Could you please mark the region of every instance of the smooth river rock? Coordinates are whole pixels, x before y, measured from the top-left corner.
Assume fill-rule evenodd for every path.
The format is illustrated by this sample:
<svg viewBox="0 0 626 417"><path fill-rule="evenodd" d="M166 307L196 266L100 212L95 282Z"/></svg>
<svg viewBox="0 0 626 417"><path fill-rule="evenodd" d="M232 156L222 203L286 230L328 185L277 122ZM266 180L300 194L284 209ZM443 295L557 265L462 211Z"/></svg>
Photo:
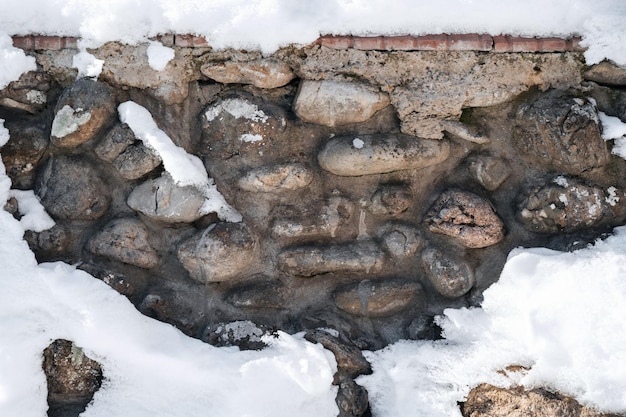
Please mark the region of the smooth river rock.
<svg viewBox="0 0 626 417"><path fill-rule="evenodd" d="M419 303L422 293L422 288L420 284L416 282L397 280L386 280L372 281L366 280L359 283L341 288L334 294L335 304L342 310L354 315L368 317L372 318L389 316L401 312L415 303Z"/></svg>
<svg viewBox="0 0 626 417"><path fill-rule="evenodd" d="M208 62L201 67L202 74L218 82L228 84L234 83L241 84L251 84L259 88L269 89L276 88L283 86L290 82L295 77L288 64L274 58L265 58L249 61L242 61Z"/></svg>
<svg viewBox="0 0 626 417"><path fill-rule="evenodd" d="M455 255L447 253L435 248L427 248L421 253L422 264L428 278L439 294L448 298L457 298L467 293L473 286L475 282L474 272L467 262L463 261Z"/></svg>
<svg viewBox="0 0 626 417"><path fill-rule="evenodd" d="M336 175L343 176L358 176L387 173L402 170L423 168L441 163L447 159L450 153L450 144L444 140L427 140L401 134L387 133L385 134L336 137L330 140L318 155L318 162L322 168Z"/></svg>
<svg viewBox="0 0 626 417"><path fill-rule="evenodd" d="M253 192L269 192L292 191L305 187L310 184L313 179L313 174L310 169L301 164L295 163L287 163L262 167L250 170L238 181L238 186L243 190Z"/></svg>

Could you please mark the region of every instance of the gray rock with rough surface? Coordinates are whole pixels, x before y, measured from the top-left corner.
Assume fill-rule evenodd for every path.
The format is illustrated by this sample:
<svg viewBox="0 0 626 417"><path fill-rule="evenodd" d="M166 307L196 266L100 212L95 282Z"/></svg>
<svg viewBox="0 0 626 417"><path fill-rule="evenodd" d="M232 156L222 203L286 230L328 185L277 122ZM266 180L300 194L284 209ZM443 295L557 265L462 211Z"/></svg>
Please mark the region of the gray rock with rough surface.
<svg viewBox="0 0 626 417"><path fill-rule="evenodd" d="M511 175L511 169L507 161L499 158L484 156L481 156L470 159L469 164L469 169L471 174L486 190L491 191L498 189L503 182Z"/></svg>
<svg viewBox="0 0 626 417"><path fill-rule="evenodd" d="M294 104L294 111L303 121L332 127L349 124L363 122L369 119L379 110L389 105L389 99L387 95L366 84L353 82L331 81L319 81L303 80L300 85Z"/></svg>
<svg viewBox="0 0 626 417"><path fill-rule="evenodd" d="M474 272L468 264L453 254L447 253L435 248L427 248L422 252L421 259L424 269L428 278L439 294L448 298L457 298L467 293L473 286L475 282Z"/></svg>
<svg viewBox="0 0 626 417"><path fill-rule="evenodd" d="M621 67L608 60L605 60L592 66L584 72L584 78L587 80L602 84L621 87L626 86L626 68Z"/></svg>
<svg viewBox="0 0 626 417"><path fill-rule="evenodd" d="M489 201L470 192L457 190L450 190L441 194L427 214L426 219L431 232L442 234L452 237L468 248L482 248L496 244L504 238L504 224L496 214L492 205Z"/></svg>
<svg viewBox="0 0 626 417"><path fill-rule="evenodd" d="M188 222L192 222L203 216L200 211L206 199L200 191L194 186L180 186L176 184L169 174L164 173L161 177L149 180L141 184L134 189L128 197L127 204L134 210L142 213L152 219L168 223Z"/></svg>
<svg viewBox="0 0 626 417"><path fill-rule="evenodd" d="M257 87L267 89L277 88L286 85L295 77L290 67L285 63L274 58L265 58L248 61L237 61L209 62L202 65L201 70L202 74L218 82L228 84L232 83L243 84L251 84Z"/></svg>
<svg viewBox="0 0 626 417"><path fill-rule="evenodd" d="M380 228L377 234L383 249L392 256L397 258L410 256L414 254L423 246L424 242L419 230L414 226L401 223L389 223Z"/></svg>
<svg viewBox="0 0 626 417"><path fill-rule="evenodd" d="M310 184L313 179L313 173L303 165L298 163L287 163L257 168L249 171L238 181L238 186L243 190L253 192L269 192L292 191L305 187Z"/></svg>
<svg viewBox="0 0 626 417"><path fill-rule="evenodd" d="M239 308L256 309L282 309L287 307L288 303L285 298L284 289L280 282L264 280L266 281L258 281L238 286L232 289L225 299L232 305Z"/></svg>
<svg viewBox="0 0 626 417"><path fill-rule="evenodd" d="M420 284L416 282L397 280L381 280L375 281L365 280L358 283L340 288L334 293L335 304L342 310L357 316L363 316L373 318L390 316L398 313L412 306L421 305L423 292Z"/></svg>
<svg viewBox="0 0 626 417"><path fill-rule="evenodd" d="M373 241L358 241L350 244L315 246L305 246L285 249L278 256L277 263L280 270L291 275L307 277L333 272L339 273L352 272L367 273L365 274L380 272L383 266L384 254Z"/></svg>
<svg viewBox="0 0 626 417"><path fill-rule="evenodd" d="M304 337L310 342L315 343L319 343L326 349L330 350L334 355L337 362L338 372L349 375L352 378L356 378L358 375L371 374L372 370L370 363L365 358L361 350L353 344L344 340L337 336L332 335L326 331L322 330L313 330L307 332Z"/></svg>
<svg viewBox="0 0 626 417"><path fill-rule="evenodd" d="M89 241L86 248L92 253L125 263L148 269L154 268L159 262L159 257L157 253L150 244L148 239L149 233L147 228L140 220L132 218L119 218L110 222L95 234Z"/></svg>
<svg viewBox="0 0 626 417"><path fill-rule="evenodd" d="M94 150L94 151L99 158L107 162L112 162L121 154L125 151L127 147L133 144L136 140L133 131L125 124L116 124L100 141Z"/></svg>
<svg viewBox="0 0 626 417"><path fill-rule="evenodd" d="M7 87L0 90L0 106L25 111L33 114L41 111L46 107L48 100L48 93L51 87L51 79L50 75L44 72L31 72L23 73L18 80L10 83Z"/></svg>
<svg viewBox="0 0 626 417"><path fill-rule="evenodd" d="M447 159L450 153L450 145L445 141L438 141L422 139L400 134L387 133L383 134L336 137L329 140L318 155L318 162L322 168L336 175L343 176L357 176L387 173L401 170L418 169L439 164Z"/></svg>
<svg viewBox="0 0 626 417"><path fill-rule="evenodd" d="M276 237L289 239L298 238L306 238L335 237L338 231L348 225L354 212L354 203L344 198L335 195L320 205L316 202L309 202L303 206L277 206L273 212L274 219L271 225L272 234Z"/></svg>
<svg viewBox="0 0 626 417"><path fill-rule="evenodd" d="M371 205L368 207L370 212L377 215L390 216L395 216L407 210L412 202L412 195L409 187L405 185L385 185L377 189L371 199Z"/></svg>
<svg viewBox="0 0 626 417"><path fill-rule="evenodd" d="M131 180L138 179L152 171L161 164L161 159L155 152L143 145L139 144L135 145L131 145L113 161L113 165L124 179Z"/></svg>
<svg viewBox="0 0 626 417"><path fill-rule="evenodd" d="M258 261L259 244L257 239L243 223L218 223L211 226L179 244L177 251L177 257L193 279L201 283L219 282L234 279L245 272Z"/></svg>

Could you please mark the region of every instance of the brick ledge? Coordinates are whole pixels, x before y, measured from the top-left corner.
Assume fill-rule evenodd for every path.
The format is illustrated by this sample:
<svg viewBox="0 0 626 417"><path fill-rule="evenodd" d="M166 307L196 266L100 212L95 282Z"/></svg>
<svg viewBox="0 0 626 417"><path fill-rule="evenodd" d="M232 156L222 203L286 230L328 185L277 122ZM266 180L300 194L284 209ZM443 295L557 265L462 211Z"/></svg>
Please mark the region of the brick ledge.
<svg viewBox="0 0 626 417"><path fill-rule="evenodd" d="M483 34L439 34L416 36L409 35L401 36L383 36L369 37L324 35L317 39L314 44L336 49L379 50L386 51L478 51L502 53L511 52L522 52L539 53L581 51L585 50L580 45L581 38L577 36L566 38L521 37L506 35L494 36ZM13 36L13 45L18 48L28 50L49 50L76 49L79 38L38 35ZM162 42L166 46L176 46L185 48L204 47L211 47L204 37L186 34L166 34L153 38Z"/></svg>

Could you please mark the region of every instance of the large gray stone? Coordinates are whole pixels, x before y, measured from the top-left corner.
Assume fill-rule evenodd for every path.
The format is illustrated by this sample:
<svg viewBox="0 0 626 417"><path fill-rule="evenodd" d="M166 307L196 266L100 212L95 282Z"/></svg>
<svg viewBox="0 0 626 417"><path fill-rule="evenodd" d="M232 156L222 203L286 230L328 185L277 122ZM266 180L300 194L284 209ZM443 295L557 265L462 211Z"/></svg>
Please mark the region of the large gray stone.
<svg viewBox="0 0 626 417"><path fill-rule="evenodd" d="M380 280L376 281L364 280L359 283L338 289L334 295L334 299L337 306L342 310L354 315L373 318L378 317L384 317L396 314L412 306L422 302L422 288L420 284L416 282L397 280Z"/></svg>
<svg viewBox="0 0 626 417"><path fill-rule="evenodd" d="M194 186L180 186L176 184L168 173L164 173L161 177L149 180L141 184L134 189L128 197L127 204L133 209L144 214L152 219L168 223L188 222L192 222L202 217L200 210L205 202L205 198L201 192Z"/></svg>
<svg viewBox="0 0 626 417"><path fill-rule="evenodd" d="M112 162L132 144L137 140L132 131L126 124L116 124L100 141L94 150L94 151L99 158L107 162Z"/></svg>
<svg viewBox="0 0 626 417"><path fill-rule="evenodd" d="M228 84L232 83L245 84L251 84L257 87L266 89L277 88L285 85L293 79L294 75L289 65L275 58L264 58L248 61L237 61L209 62L202 65L201 70L202 74L218 82Z"/></svg>
<svg viewBox="0 0 626 417"><path fill-rule="evenodd" d="M422 139L400 134L387 133L385 134L350 136L337 137L329 140L318 156L318 162L322 168L336 175L345 176L357 176L386 173L402 170L423 168L441 163L448 158L450 151L450 146L448 142Z"/></svg>
<svg viewBox="0 0 626 417"><path fill-rule="evenodd" d="M35 192L40 198L41 202L48 212L56 219L83 220L93 220L101 217L109 207L109 192L108 187L103 181L99 173L88 163L74 157L58 156L50 158L44 168L39 174L35 186Z"/></svg>
<svg viewBox="0 0 626 417"><path fill-rule="evenodd" d="M291 275L307 277L333 272L339 273L356 272L368 274L378 272L383 268L384 254L373 241L358 241L350 244L318 246L305 246L285 249L278 256L277 262L279 269Z"/></svg>
<svg viewBox="0 0 626 417"><path fill-rule="evenodd" d="M148 240L149 233L147 228L140 220L132 218L119 218L110 222L95 234L88 242L87 247L90 252L118 261L129 264L148 269L155 267L159 263L159 258L157 253L150 244Z"/></svg>
<svg viewBox="0 0 626 417"><path fill-rule="evenodd" d="M78 79L70 88L64 91L59 99L55 108L55 115L52 125L51 140L54 145L61 147L75 147L95 137L114 120L116 113L115 97L113 89L106 84L86 78Z"/></svg>
<svg viewBox="0 0 626 417"><path fill-rule="evenodd" d="M303 165L298 163L285 163L276 165L262 167L250 170L238 181L238 185L242 190L254 192L275 192L296 190L305 187L310 184L313 179L313 173Z"/></svg>
<svg viewBox="0 0 626 417"><path fill-rule="evenodd" d="M605 60L588 68L584 73L584 79L607 85L616 86L626 86L626 68L621 67L608 60Z"/></svg>
<svg viewBox="0 0 626 417"><path fill-rule="evenodd" d="M226 298L229 303L238 308L255 309L283 309L288 306L288 302L285 297L284 288L279 281L262 280L244 284L233 288L229 293Z"/></svg>
<svg viewBox="0 0 626 417"><path fill-rule="evenodd" d="M274 219L271 225L271 230L274 237L287 239L306 238L335 237L338 231L349 224L354 212L354 203L346 199L339 196L334 196L320 204L313 202L309 202L304 206L299 205L295 206L279 206L272 212Z"/></svg>
<svg viewBox="0 0 626 417"><path fill-rule="evenodd" d="M457 298L467 293L473 286L475 282L474 272L467 262L460 259L455 255L447 253L435 248L427 248L422 253L421 258L424 269L428 278L439 294L448 298Z"/></svg>
<svg viewBox="0 0 626 417"><path fill-rule="evenodd" d="M152 150L141 144L131 145L113 161L113 165L124 179L132 180L140 178L152 171L161 164L161 158Z"/></svg>
<svg viewBox="0 0 626 417"><path fill-rule="evenodd" d="M470 192L457 190L450 190L441 194L427 214L426 219L431 232L442 234L452 237L468 248L481 248L493 245L502 240L504 236L504 225L499 217L495 214L494 209L489 201Z"/></svg>
<svg viewBox="0 0 626 417"><path fill-rule="evenodd" d="M300 85L294 104L294 111L303 121L332 127L365 121L372 117L376 112L389 105L389 99L387 95L366 84L352 82L330 81L319 81L303 80Z"/></svg>
<svg viewBox="0 0 626 417"><path fill-rule="evenodd" d="M520 106L517 112L513 137L515 146L528 157L533 164L538 164L557 171L569 174L577 174L606 165L609 161L610 155L606 142L602 139L597 112L595 105L585 98L557 90L551 90Z"/></svg>
<svg viewBox="0 0 626 417"><path fill-rule="evenodd" d="M206 230L199 232L179 245L177 251L178 259L188 272L192 278L201 283L219 282L233 279L247 271L257 261L259 246L258 240L243 223L220 223L209 226Z"/></svg>
<svg viewBox="0 0 626 417"><path fill-rule="evenodd" d="M13 188L32 189L37 168L42 159L49 144L48 135L44 129L35 125L30 121L14 123L7 122L5 125L10 133L10 139L2 148L1 157L5 167L7 175L11 178Z"/></svg>

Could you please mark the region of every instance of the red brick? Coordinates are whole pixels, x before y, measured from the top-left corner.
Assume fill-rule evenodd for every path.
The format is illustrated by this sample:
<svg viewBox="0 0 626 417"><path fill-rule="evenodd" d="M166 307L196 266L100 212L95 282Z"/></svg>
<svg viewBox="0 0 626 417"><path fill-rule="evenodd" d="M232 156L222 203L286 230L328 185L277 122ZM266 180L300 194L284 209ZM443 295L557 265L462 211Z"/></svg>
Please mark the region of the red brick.
<svg viewBox="0 0 626 417"><path fill-rule="evenodd" d="M28 50L34 49L34 40L32 36L14 36L13 39L13 46L17 48Z"/></svg>
<svg viewBox="0 0 626 417"><path fill-rule="evenodd" d="M384 44L384 49L390 51L411 51L416 49L416 41L415 37L408 35L404 36L394 36L383 38Z"/></svg>
<svg viewBox="0 0 626 417"><path fill-rule="evenodd" d="M416 50L426 50L424 51L433 50L446 50L448 41L447 35L440 34L442 35L428 35L418 36L415 38L415 42Z"/></svg>
<svg viewBox="0 0 626 417"><path fill-rule="evenodd" d="M458 35L448 35L448 41L447 50L465 51L491 51L493 46L493 40L490 35L472 34L462 34Z"/></svg>
<svg viewBox="0 0 626 417"><path fill-rule="evenodd" d="M63 37L62 40L63 48L66 49L78 49L78 38L74 37Z"/></svg>
<svg viewBox="0 0 626 417"><path fill-rule="evenodd" d="M353 37L353 48L361 50L384 50L384 42L383 37Z"/></svg>
<svg viewBox="0 0 626 417"><path fill-rule="evenodd" d="M539 52L561 52L569 50L570 46L567 40L560 38L540 38L538 40L540 44Z"/></svg>
<svg viewBox="0 0 626 417"><path fill-rule="evenodd" d="M174 42L177 46L193 48L194 47L208 47L209 45L206 39L203 37L196 36L187 34L188 35L174 35Z"/></svg>
<svg viewBox="0 0 626 417"><path fill-rule="evenodd" d="M324 36L318 39L318 43L323 46L334 49L347 49L353 46L353 41L352 37L348 36Z"/></svg>

